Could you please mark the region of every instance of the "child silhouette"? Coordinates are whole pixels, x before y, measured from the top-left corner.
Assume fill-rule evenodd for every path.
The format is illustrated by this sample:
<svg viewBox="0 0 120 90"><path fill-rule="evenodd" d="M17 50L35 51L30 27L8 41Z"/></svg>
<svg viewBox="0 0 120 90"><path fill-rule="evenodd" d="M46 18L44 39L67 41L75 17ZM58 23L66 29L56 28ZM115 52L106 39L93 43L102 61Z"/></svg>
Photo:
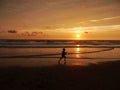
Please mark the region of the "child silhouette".
<svg viewBox="0 0 120 90"><path fill-rule="evenodd" d="M66 54L65 49L64 47L61 53L61 56L58 62L60 65L61 60L64 59L64 64L66 64Z"/></svg>

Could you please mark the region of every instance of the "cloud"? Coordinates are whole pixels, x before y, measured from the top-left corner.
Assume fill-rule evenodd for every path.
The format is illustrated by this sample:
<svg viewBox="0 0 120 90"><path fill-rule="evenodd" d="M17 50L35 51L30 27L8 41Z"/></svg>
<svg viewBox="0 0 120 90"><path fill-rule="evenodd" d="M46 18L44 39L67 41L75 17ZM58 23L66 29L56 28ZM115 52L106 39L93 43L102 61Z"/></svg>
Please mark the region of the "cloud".
<svg viewBox="0 0 120 90"><path fill-rule="evenodd" d="M116 30L120 30L120 25L110 25L106 26L96 26L86 27L82 27L83 30L93 30L100 31L98 30L102 31L107 30L107 31L114 30L114 31Z"/></svg>
<svg viewBox="0 0 120 90"><path fill-rule="evenodd" d="M109 20L118 19L120 18L120 16L116 16L114 17L110 17L99 19L93 20L89 20L90 22L94 22L105 21Z"/></svg>
<svg viewBox="0 0 120 90"><path fill-rule="evenodd" d="M49 30L49 28L52 32L53 28L55 30L61 27L64 28L66 27L70 29L72 29L68 27L72 27L76 25L78 26L78 24L82 26L90 26L91 24L104 25L104 23L102 23L99 21L107 21L111 20L112 21L108 23L106 23L111 25L117 23L117 24L119 23L118 21L114 21L112 22L113 19L119 19L120 12L120 0L34 0L36 1L30 0L0 0L0 16L1 20L0 21L1 24L0 27L3 27L3 29L6 29L6 27L8 27L7 29L12 27L18 27L15 29L19 29L20 30L22 28L24 30L28 29L28 32L32 28L37 28L43 30ZM25 33L25 35L36 35L35 33L31 34L32 33ZM60 24L64 24L63 26ZM99 22L101 23L95 23L98 22ZM24 16L24 20L23 18Z"/></svg>
<svg viewBox="0 0 120 90"><path fill-rule="evenodd" d="M14 34L18 32L15 30L8 30L8 33L13 33Z"/></svg>
<svg viewBox="0 0 120 90"><path fill-rule="evenodd" d="M32 31L31 36L43 35L43 32L33 32Z"/></svg>
<svg viewBox="0 0 120 90"><path fill-rule="evenodd" d="M78 27L66 28L62 28L56 29L56 32L62 32L66 33L79 32L83 32L88 33L88 31L109 31L114 30L112 31L120 30L120 25L107 25L105 26L96 26L82 27Z"/></svg>
<svg viewBox="0 0 120 90"><path fill-rule="evenodd" d="M86 34L88 34L88 32L83 32Z"/></svg>
<svg viewBox="0 0 120 90"><path fill-rule="evenodd" d="M33 36L44 35L43 32L25 32L20 35L24 36Z"/></svg>
<svg viewBox="0 0 120 90"><path fill-rule="evenodd" d="M113 17L109 17L98 19L92 19L84 21L82 21L76 24L83 24L92 23L104 21L108 22L110 20L120 19L120 16L115 16Z"/></svg>

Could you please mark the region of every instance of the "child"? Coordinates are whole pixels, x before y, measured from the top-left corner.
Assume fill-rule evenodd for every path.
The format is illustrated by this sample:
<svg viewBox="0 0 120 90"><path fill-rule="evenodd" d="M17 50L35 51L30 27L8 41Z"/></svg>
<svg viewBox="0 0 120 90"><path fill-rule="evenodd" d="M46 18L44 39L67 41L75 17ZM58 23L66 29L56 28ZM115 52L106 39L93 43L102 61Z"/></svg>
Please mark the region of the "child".
<svg viewBox="0 0 120 90"><path fill-rule="evenodd" d="M60 59L59 59L58 63L60 64L60 62L63 58L64 59L64 63L66 63L66 58L65 54L66 56L65 48L63 48Z"/></svg>

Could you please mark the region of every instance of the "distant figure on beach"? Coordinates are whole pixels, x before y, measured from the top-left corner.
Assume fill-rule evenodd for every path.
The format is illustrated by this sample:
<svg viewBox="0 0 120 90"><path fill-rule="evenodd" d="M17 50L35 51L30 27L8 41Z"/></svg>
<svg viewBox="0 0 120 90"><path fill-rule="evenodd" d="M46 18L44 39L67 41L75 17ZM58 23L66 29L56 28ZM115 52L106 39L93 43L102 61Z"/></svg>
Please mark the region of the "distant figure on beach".
<svg viewBox="0 0 120 90"><path fill-rule="evenodd" d="M64 64L66 64L66 55L65 48L63 48L60 59L59 59L58 63L60 64L61 60L64 59Z"/></svg>

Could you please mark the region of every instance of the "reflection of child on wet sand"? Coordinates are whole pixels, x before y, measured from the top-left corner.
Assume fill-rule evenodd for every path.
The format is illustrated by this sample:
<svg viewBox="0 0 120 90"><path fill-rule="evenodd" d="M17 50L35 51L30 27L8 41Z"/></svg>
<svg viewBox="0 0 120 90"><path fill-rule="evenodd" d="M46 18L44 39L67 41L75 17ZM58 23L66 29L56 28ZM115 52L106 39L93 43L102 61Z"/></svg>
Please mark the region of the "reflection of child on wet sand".
<svg viewBox="0 0 120 90"><path fill-rule="evenodd" d="M64 63L66 63L66 58L65 54L66 56L65 48L63 48L60 59L59 59L58 63L60 64L60 62L63 58L64 59Z"/></svg>

